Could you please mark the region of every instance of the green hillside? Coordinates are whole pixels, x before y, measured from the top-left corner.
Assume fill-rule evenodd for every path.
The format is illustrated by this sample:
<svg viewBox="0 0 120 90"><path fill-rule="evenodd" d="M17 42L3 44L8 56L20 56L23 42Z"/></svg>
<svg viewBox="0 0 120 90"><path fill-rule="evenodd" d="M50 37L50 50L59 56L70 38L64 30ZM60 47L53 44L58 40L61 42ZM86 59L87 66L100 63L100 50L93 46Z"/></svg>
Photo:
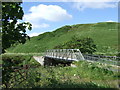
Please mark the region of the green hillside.
<svg viewBox="0 0 120 90"><path fill-rule="evenodd" d="M24 44L20 44L16 46L12 46L11 48L7 49L7 52L18 53L39 53L44 51L48 49L51 49L58 45L66 42L70 40L71 40L72 37L76 36L80 38L88 37L92 38L97 46L97 52L104 53L108 53L108 54L112 53L116 53L117 52L118 42L118 23L114 22L103 22L99 23L89 24L84 24L68 25L62 27L52 32L48 32L41 34L38 36L32 37L30 41L29 40Z"/></svg>

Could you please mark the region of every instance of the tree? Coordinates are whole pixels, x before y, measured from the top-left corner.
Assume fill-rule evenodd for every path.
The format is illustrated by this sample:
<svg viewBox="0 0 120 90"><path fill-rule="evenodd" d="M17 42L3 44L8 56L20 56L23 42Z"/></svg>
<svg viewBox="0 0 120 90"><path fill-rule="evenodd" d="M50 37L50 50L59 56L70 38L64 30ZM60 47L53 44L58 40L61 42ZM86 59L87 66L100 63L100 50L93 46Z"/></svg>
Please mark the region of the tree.
<svg viewBox="0 0 120 90"><path fill-rule="evenodd" d="M4 54L5 50L6 49L15 44L16 43L20 43L24 44L29 37L26 33L26 29L30 30L32 29L31 25L32 26L29 22L23 22L18 24L18 20L22 20L23 18L24 13L22 8L21 6L22 2L8 2L10 3L6 2L2 2L2 51Z"/></svg>
<svg viewBox="0 0 120 90"><path fill-rule="evenodd" d="M83 53L91 54L96 51L96 45L95 45L93 40L91 38L87 37L88 38L78 39L80 38L73 36L75 37L71 37L73 38L69 41L63 44L58 45L53 48L56 49L81 49L79 50Z"/></svg>

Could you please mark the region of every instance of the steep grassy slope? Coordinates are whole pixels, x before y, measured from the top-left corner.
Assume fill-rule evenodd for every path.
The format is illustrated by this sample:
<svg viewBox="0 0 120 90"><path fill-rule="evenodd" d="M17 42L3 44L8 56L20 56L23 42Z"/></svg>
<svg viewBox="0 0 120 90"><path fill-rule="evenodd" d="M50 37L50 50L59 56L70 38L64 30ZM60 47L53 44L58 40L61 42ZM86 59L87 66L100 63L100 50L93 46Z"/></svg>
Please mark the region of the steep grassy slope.
<svg viewBox="0 0 120 90"><path fill-rule="evenodd" d="M30 41L28 41L24 44L20 44L14 47L12 47L7 50L8 52L23 53L39 53L45 51L47 49L51 49L55 47L55 46L68 41L71 40L72 37L76 36L80 38L87 37L91 37L94 41L97 46L97 52L108 53L113 53L117 52L118 40L118 23L112 22L100 22L102 23L88 24L80 24L68 26L64 26L52 32L47 32L35 37L32 37Z"/></svg>

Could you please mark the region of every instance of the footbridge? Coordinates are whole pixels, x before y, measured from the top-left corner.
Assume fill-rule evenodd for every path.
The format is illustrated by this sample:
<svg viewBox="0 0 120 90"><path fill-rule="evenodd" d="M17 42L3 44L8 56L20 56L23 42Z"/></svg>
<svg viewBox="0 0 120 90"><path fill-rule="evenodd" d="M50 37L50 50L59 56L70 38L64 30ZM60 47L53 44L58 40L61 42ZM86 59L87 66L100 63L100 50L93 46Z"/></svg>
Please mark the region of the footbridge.
<svg viewBox="0 0 120 90"><path fill-rule="evenodd" d="M47 50L44 57L47 58L49 58L57 60L71 61L74 61L85 60L82 54L79 49L50 49L52 50Z"/></svg>
<svg viewBox="0 0 120 90"><path fill-rule="evenodd" d="M120 66L120 57L114 56L106 56L100 55L86 54L82 54L80 50L78 49L49 49L51 50L47 50L44 54L43 56L38 56L40 57L36 56L32 57L42 65L54 65L63 64L67 65L65 64L69 65L74 61L87 60L85 61L94 62L94 61L97 62L107 64L118 66Z"/></svg>

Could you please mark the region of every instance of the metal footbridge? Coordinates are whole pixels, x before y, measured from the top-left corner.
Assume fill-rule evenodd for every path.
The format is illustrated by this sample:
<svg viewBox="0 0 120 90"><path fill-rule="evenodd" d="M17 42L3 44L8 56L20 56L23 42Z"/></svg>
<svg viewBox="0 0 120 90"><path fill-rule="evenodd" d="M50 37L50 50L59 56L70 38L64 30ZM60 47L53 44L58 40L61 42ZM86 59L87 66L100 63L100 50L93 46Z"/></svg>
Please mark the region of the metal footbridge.
<svg viewBox="0 0 120 90"><path fill-rule="evenodd" d="M102 55L86 54L82 54L80 50L78 49L49 49L51 50L47 50L44 54L44 56L40 57L35 57L34 55L35 60L42 64L43 65L58 65L59 63L61 64L65 64L70 65L72 61L77 61L84 60L90 62L96 62L101 63L107 65L111 65L109 66L115 67L110 70L117 71L118 71L118 66L120 69L119 65L120 67L120 57L114 56L106 56Z"/></svg>
<svg viewBox="0 0 120 90"><path fill-rule="evenodd" d="M85 60L82 54L79 49L49 49L51 50L47 50L44 57L47 58L49 58L59 60L72 61L74 61Z"/></svg>

